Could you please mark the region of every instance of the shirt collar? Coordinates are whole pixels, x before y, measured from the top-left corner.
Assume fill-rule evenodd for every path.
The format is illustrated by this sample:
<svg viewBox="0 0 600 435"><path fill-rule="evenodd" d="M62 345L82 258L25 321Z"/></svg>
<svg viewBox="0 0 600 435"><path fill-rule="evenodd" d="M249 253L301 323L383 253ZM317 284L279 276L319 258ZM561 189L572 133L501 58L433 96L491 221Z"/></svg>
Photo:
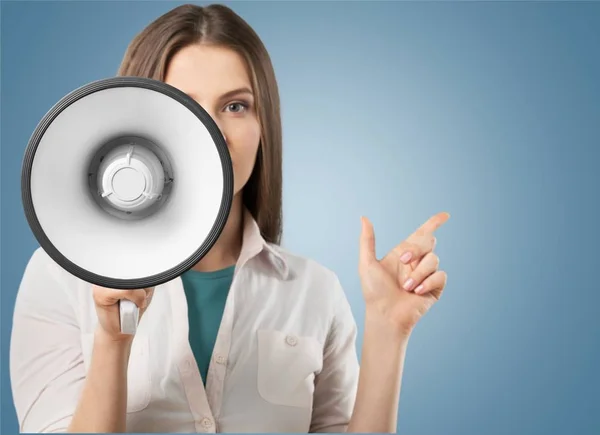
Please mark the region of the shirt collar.
<svg viewBox="0 0 600 435"><path fill-rule="evenodd" d="M262 236L258 224L248 209L244 206L243 211L243 239L241 251L237 266L237 270L254 257L261 255L278 275L283 280L287 279L289 275L289 266L285 257L279 250L277 246L267 242Z"/></svg>

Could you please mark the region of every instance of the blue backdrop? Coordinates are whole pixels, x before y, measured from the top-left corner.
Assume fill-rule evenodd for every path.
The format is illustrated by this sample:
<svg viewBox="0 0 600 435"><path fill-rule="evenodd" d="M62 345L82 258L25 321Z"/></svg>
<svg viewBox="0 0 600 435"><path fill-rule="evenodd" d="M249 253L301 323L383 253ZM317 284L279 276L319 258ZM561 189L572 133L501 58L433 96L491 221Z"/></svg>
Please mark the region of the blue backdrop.
<svg viewBox="0 0 600 435"><path fill-rule="evenodd" d="M596 279L600 185L600 4L591 2L242 2L229 4L257 30L270 51L281 88L284 129L284 246L334 269L342 280L362 332L363 302L356 272L361 213L370 217L375 225L378 255L383 255L435 212L448 210L453 218L439 231L437 251L449 278L445 296L420 323L411 340L404 374L398 430L405 434L598 434L600 429L600 291ZM90 81L114 75L129 41L147 24L177 2L2 2L1 23L2 132L1 179L2 266L1 281L1 433L8 434L18 430L10 389L8 357L12 312L17 288L28 259L37 245L25 221L20 201L20 164L29 136L45 112L67 92Z"/></svg>

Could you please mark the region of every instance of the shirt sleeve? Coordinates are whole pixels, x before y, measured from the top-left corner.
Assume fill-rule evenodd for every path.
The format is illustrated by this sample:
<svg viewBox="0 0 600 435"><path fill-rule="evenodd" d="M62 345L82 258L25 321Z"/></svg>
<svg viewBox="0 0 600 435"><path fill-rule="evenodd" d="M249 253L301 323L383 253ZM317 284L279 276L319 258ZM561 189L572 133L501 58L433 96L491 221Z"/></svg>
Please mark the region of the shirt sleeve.
<svg viewBox="0 0 600 435"><path fill-rule="evenodd" d="M335 283L337 296L333 319L325 349L323 367L315 380L315 387L313 411L310 432L341 433L345 432L349 423L353 410L357 391L359 372L359 364L356 349L357 326L347 299L337 277Z"/></svg>
<svg viewBox="0 0 600 435"><path fill-rule="evenodd" d="M61 276L57 266L44 251L38 248L33 254L26 267L16 298L10 347L10 374L13 397L21 432L66 432L76 407L81 389L86 378L81 346L80 330L74 308L65 289L67 284Z"/></svg>

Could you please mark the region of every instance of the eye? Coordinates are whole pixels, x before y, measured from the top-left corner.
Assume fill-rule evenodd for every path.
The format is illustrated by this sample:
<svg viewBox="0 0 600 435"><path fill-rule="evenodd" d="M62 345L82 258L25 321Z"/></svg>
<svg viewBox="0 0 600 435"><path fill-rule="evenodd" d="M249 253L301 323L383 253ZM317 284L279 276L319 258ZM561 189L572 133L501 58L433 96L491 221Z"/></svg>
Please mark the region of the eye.
<svg viewBox="0 0 600 435"><path fill-rule="evenodd" d="M247 110L248 108L248 104L243 102L235 102L228 104L225 109L227 111L234 113L241 113Z"/></svg>

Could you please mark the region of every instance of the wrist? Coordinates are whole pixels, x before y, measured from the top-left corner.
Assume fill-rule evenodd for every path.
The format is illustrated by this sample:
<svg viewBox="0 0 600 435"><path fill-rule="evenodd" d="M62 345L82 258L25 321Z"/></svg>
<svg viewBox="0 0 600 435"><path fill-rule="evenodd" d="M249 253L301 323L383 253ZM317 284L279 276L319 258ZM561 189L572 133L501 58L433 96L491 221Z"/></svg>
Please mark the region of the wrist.
<svg viewBox="0 0 600 435"><path fill-rule="evenodd" d="M410 333L401 329L396 328L380 316L374 315L370 316L367 314L365 321L365 327L363 337L361 367L370 373L371 378L391 381L401 370L405 357L410 337Z"/></svg>
<svg viewBox="0 0 600 435"><path fill-rule="evenodd" d="M128 353L130 351L134 336L125 334L120 334L117 336L112 335L106 332L102 327L103 326L98 325L95 331L94 341L95 347L100 347L107 351L124 351Z"/></svg>
<svg viewBox="0 0 600 435"><path fill-rule="evenodd" d="M382 341L392 344L396 344L400 346L405 345L408 341L412 333L412 327L405 325L394 320L394 316L379 307L375 307L367 306L365 313L365 335L381 337Z"/></svg>

